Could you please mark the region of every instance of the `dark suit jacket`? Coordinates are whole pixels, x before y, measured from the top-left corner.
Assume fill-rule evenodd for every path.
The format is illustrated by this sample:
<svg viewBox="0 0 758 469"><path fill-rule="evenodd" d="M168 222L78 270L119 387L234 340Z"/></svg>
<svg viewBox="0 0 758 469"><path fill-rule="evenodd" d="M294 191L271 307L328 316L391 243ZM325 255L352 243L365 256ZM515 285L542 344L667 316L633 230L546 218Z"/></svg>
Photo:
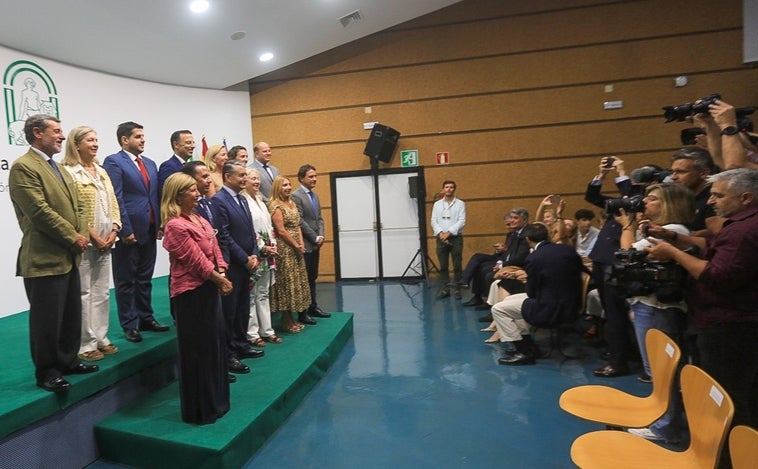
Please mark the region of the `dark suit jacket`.
<svg viewBox="0 0 758 469"><path fill-rule="evenodd" d="M581 275L583 268L582 260L572 246L543 242L527 257L525 267L527 274L526 290L528 297L522 305L522 314L524 319L531 324L540 327L552 327L558 324L573 320L576 316L581 305L582 286Z"/></svg>
<svg viewBox="0 0 758 469"><path fill-rule="evenodd" d="M516 237L511 242L507 249L502 253L496 255L496 260L502 260L504 266L518 266L520 267L524 265L526 259L530 252L530 248L526 239L519 233L514 233L510 236Z"/></svg>
<svg viewBox="0 0 758 469"><path fill-rule="evenodd" d="M622 227L616 222L613 216L609 216L599 232L596 242L589 256L593 261L611 265L615 263L615 258L614 254L620 247L620 239ZM601 194L602 185L594 185L590 182L585 195L585 200L605 210L605 205L607 200L615 198ZM630 178L619 182L617 187L622 197L630 193L632 186Z"/></svg>
<svg viewBox="0 0 758 469"><path fill-rule="evenodd" d="M79 263L80 257L69 250L76 240L77 233L88 237L87 225L84 221L84 206L79 200L76 185L68 171L59 165L65 184L61 181L48 162L31 149L16 160L11 167L9 177L9 191L17 219L22 232L22 239L17 260L17 275L27 278L66 274Z"/></svg>
<svg viewBox="0 0 758 469"><path fill-rule="evenodd" d="M141 154L142 162L146 168L150 182L149 190L145 185L140 171L135 163L124 150L106 157L103 166L111 179L119 205L122 222L121 236L127 236L134 233L139 244L144 244L155 241L154 235L150 230L150 208L152 207L156 227L160 226L159 184L157 166L153 161Z"/></svg>
<svg viewBox="0 0 758 469"><path fill-rule="evenodd" d="M317 236L324 236L324 221L321 214L321 207L320 200L317 194L313 192L316 201L317 211L314 211L309 195L304 187L300 186L298 189L292 192L291 197L298 208L300 215L300 225L304 239L306 252L310 252L318 248L316 241Z"/></svg>
<svg viewBox="0 0 758 469"><path fill-rule="evenodd" d="M251 216L245 212L236 199L226 189L222 188L211 199L211 207L214 220L214 226L218 231L218 237L220 246L224 259L231 266L244 267L250 256L258 253L257 240Z"/></svg>
<svg viewBox="0 0 758 469"><path fill-rule="evenodd" d="M166 179L171 175L177 172L181 171L184 163L178 156L172 154L172 157L162 163L159 168L158 172L159 194L162 193L162 189Z"/></svg>

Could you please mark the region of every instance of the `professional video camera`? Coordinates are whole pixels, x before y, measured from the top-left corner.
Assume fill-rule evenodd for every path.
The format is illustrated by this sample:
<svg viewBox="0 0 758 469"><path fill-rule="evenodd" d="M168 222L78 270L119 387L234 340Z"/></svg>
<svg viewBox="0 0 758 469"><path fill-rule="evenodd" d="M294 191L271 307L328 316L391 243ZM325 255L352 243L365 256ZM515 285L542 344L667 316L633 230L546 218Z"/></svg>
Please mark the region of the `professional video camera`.
<svg viewBox="0 0 758 469"><path fill-rule="evenodd" d="M609 284L619 286L624 290L626 297L655 295L660 302L667 303L674 303L680 301L684 298L684 291L687 285L688 277L686 270L676 263L672 261L663 262L659 261L646 260L647 252L631 249L615 251L615 256L618 262L613 266L611 277Z"/></svg>
<svg viewBox="0 0 758 469"><path fill-rule="evenodd" d="M685 121L686 118L697 114L707 114L709 111L709 106L719 100L721 100L721 96L715 93L710 95L702 97L694 103L686 103L675 106L665 106L662 108L664 111L664 117L667 123L675 121Z"/></svg>

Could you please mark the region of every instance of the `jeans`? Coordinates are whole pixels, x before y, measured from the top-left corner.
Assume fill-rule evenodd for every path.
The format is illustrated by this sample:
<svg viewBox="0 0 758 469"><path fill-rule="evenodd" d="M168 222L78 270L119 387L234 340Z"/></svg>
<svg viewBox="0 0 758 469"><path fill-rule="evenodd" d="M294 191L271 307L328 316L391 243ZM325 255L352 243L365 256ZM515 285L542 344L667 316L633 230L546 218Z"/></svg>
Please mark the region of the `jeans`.
<svg viewBox="0 0 758 469"><path fill-rule="evenodd" d="M668 335L681 347L683 343L682 338L684 332L686 319L684 312L676 308L661 309L638 302L631 306L634 316L634 328L645 372L652 377L645 342L645 338L647 331L654 328L660 330ZM669 440L678 441L683 438L686 426L682 399L680 391L679 373L677 372L670 398L668 409L664 415L650 426L650 430L655 434ZM684 364L680 362L679 369Z"/></svg>

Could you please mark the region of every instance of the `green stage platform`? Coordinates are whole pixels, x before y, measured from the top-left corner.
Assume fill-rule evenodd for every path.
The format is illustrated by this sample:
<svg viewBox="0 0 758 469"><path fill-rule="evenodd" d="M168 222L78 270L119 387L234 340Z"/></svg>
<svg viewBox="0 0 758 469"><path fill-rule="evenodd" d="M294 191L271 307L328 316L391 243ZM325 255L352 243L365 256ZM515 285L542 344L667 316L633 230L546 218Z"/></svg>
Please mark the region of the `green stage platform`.
<svg viewBox="0 0 758 469"><path fill-rule="evenodd" d="M177 352L174 329L166 333L145 333L143 342L137 344L126 341L120 327L112 294L109 339L120 349L118 353L96 362L101 371L92 374L66 377L73 385L69 391L59 394L49 393L36 386L29 347L28 320L28 311L0 318L0 339L3 345L3 351L0 355L0 440L15 432L68 408L124 379L160 363L173 360ZM157 320L164 324L172 324L168 309L166 277L153 280L153 303Z"/></svg>
<svg viewBox="0 0 758 469"><path fill-rule="evenodd" d="M178 386L176 382L121 410L96 425L95 432L102 459L143 468L220 468L241 467L293 411L335 360L353 332L353 315L349 313L332 313L332 318L318 321L318 325L308 327L299 335L283 335L283 344L270 344L265 347L266 357L245 361L251 368L251 374L237 375L238 381L231 385L231 411L214 424L203 426L186 424L181 421Z"/></svg>

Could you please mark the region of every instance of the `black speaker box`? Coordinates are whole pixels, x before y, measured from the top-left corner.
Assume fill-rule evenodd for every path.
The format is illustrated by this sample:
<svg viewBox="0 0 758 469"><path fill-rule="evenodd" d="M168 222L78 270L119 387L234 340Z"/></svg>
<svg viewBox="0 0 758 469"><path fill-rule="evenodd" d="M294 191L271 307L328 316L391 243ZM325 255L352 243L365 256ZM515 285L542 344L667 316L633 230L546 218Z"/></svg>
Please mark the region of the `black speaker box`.
<svg viewBox="0 0 758 469"><path fill-rule="evenodd" d="M389 163L397 144L400 134L399 132L392 128L381 124L375 124L368 139L363 153L367 156L378 159L384 162Z"/></svg>

